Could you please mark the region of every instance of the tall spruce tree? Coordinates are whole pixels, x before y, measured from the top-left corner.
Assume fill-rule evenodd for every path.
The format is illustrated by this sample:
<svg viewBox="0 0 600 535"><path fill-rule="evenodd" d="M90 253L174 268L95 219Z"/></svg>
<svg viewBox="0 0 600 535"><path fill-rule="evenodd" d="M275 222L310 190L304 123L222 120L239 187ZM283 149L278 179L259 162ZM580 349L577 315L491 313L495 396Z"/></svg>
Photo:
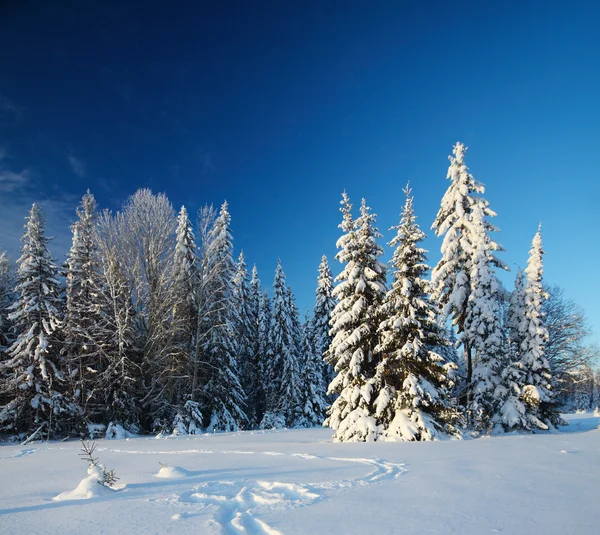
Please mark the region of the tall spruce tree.
<svg viewBox="0 0 600 535"><path fill-rule="evenodd" d="M271 367L270 357L273 353L270 345L272 340L271 332L272 312L271 301L266 291L260 289L259 283L256 290L259 295L258 312L258 351L257 355L258 363L259 385L257 405L257 420L262 428L264 423L267 427L270 423L263 420L270 407L272 388L270 374Z"/></svg>
<svg viewBox="0 0 600 535"><path fill-rule="evenodd" d="M84 420L98 421L103 417L106 406L104 375L108 367L106 352L107 340L110 336L105 310L104 280L101 273L98 245L97 208L95 197L88 191L82 199L77 212L78 219L72 226L72 245L65 264L66 296L66 312L62 329L63 343L61 351L68 372L70 387L70 394L74 403L79 406Z"/></svg>
<svg viewBox="0 0 600 535"><path fill-rule="evenodd" d="M299 401L300 378L298 366L299 360L299 341L300 335L298 311L295 305L293 295L287 285L280 259L276 268L273 286L273 298L271 320L269 332L269 345L267 349L266 374L267 388L266 412L260 426L264 428L293 426L296 418Z"/></svg>
<svg viewBox="0 0 600 535"><path fill-rule="evenodd" d="M426 255L427 251L419 245L426 238L416 221L409 186L404 190L406 198L399 225L391 227L398 232L389 245L396 248L391 263L393 271L393 281L381 307L382 321L379 326L380 342L377 348L382 358L376 369L380 392L376 402L376 415L383 429L383 435L388 440L410 441L419 440L433 440L445 435L451 428L452 413L446 399L447 389L449 384L444 359L433 348L444 345L443 332L437 323L435 308L429 297L429 282L426 278L429 271Z"/></svg>
<svg viewBox="0 0 600 535"><path fill-rule="evenodd" d="M443 236L441 249L442 257L432 271L432 301L439 303L442 320L450 317L459 335L459 341L462 346L466 367L466 392L463 401L470 403L473 372L473 342L464 328L467 319L469 296L471 292L471 275L473 271L473 253L477 239L473 232L473 211L477 206L483 215L483 225L488 238L489 262L496 267L508 269L506 265L492 253L504 250L501 246L489 237L489 233L498 230L487 220L496 215L484 198L485 187L469 173L464 158L467 148L461 143L456 143L453 149L454 156L449 156L450 164L447 175L450 185L443 197L440 208L432 227L438 237Z"/></svg>
<svg viewBox="0 0 600 535"><path fill-rule="evenodd" d="M525 271L526 278L524 308L519 330L523 338L520 347L520 361L523 372L523 385L521 389L521 399L525 406L526 411L525 418L531 428L546 429L550 426L556 426L563 423L556 403L550 366L544 354L544 349L548 334L544 324L542 309L543 301L547 297L542 284L544 252L542 246L541 225L532 241L527 267Z"/></svg>
<svg viewBox="0 0 600 535"><path fill-rule="evenodd" d="M247 369L247 373L246 380L248 384L246 391L247 401L250 424L253 427L257 427L260 423L264 414L265 408L264 390L262 382L262 376L263 358L261 352L263 348L263 343L261 339L262 309L263 292L256 265L254 265L251 273L251 277L249 286L248 303L247 309L248 315L247 328L248 326L248 336L253 357L251 364ZM268 339L268 326L267 331L264 335Z"/></svg>
<svg viewBox="0 0 600 535"><path fill-rule="evenodd" d="M174 253L172 291L173 297L173 317L171 327L174 349L170 354L168 379L166 396L169 404L177 408L172 426L179 434L195 432L202 427L203 423L198 402L192 399L192 383L196 358L198 314L199 272L197 248L191 222L186 209L183 205L179 212L176 234L176 244Z"/></svg>
<svg viewBox="0 0 600 535"><path fill-rule="evenodd" d="M344 192L341 203L342 221L340 227L344 233L337 243L339 251L335 257L346 266L336 280L338 284L332 292L337 301L331 317L332 334L333 338L327 353L327 360L334 368L337 375L329 386L329 394L340 394L328 411L329 416L324 423L334 429L334 441L375 441L383 431L377 421L375 401L379 394L375 377L378 359L374 352L378 341L379 309L386 291L385 282L385 267L378 259L384 252L376 241L381 236L375 226L376 215L371 213L363 198L360 217L354 222L348 196Z"/></svg>
<svg viewBox="0 0 600 535"><path fill-rule="evenodd" d="M310 327L310 337L309 341L312 350L321 361L321 367L322 381L325 386L325 391L335 376L333 367L326 363L324 359L327 349L331 343L330 328L329 322L335 305L335 300L333 296L333 279L326 256L322 256L318 274L315 302L313 310L312 324Z"/></svg>
<svg viewBox="0 0 600 535"><path fill-rule="evenodd" d="M299 367L301 387L299 393L298 415L295 422L295 427L312 427L322 425L326 415L327 403L325 398L326 392L325 378L323 372L323 362L321 354L316 351L311 341L314 337L313 333L314 323L307 312L302 327L302 334L299 351L300 363Z"/></svg>
<svg viewBox="0 0 600 535"><path fill-rule="evenodd" d="M238 370L234 306L233 278L235 269L232 253L233 249L228 204L224 201L211 233L208 255L209 271L215 272L211 282L212 288L210 292L211 299L209 317L211 326L204 347L204 354L208 361L210 369L208 381L204 389L204 393L208 430L236 431L246 426L248 422L245 410L245 395L239 379Z"/></svg>
<svg viewBox="0 0 600 535"><path fill-rule="evenodd" d="M519 269L516 276L514 289L510 296L505 326L507 332L506 347L506 365L501 375L501 384L500 389L503 401L495 420L507 431L515 429L526 429L530 426L525 416L526 410L521 398L521 389L524 383L524 371L520 359L522 342L525 334L519 330L524 317L525 299L525 278L523 272Z"/></svg>
<svg viewBox="0 0 600 535"><path fill-rule="evenodd" d="M470 281L470 289L466 305L466 311L464 337L469 340L469 344L474 353L474 365L472 385L472 396L467 407L471 421L476 431L481 433L490 431L495 416L502 402L501 373L506 364L504 342L501 323L500 303L502 288L493 270L491 241L487 232L482 206L475 206L471 214L471 234L473 247L469 277Z"/></svg>
<svg viewBox="0 0 600 535"><path fill-rule="evenodd" d="M234 299L234 309L236 313L236 330L237 360L240 372L240 379L242 387L246 395L246 413L251 427L257 426L256 399L258 384L257 362L258 314L257 304L253 299L253 295L243 251L239 256L233 281Z"/></svg>
<svg viewBox="0 0 600 535"><path fill-rule="evenodd" d="M74 408L63 395L64 381L57 330L61 324L61 289L57 279L58 269L48 249L49 238L44 235L45 222L38 204L33 204L29 214L22 239L23 244L18 264L16 291L18 298L11 308L10 320L14 322L17 335L16 339L9 349L9 359L2 364L9 378L4 384L5 394L10 400L0 411L0 424L4 430L20 431L30 431L43 426L49 436L60 429L64 419L74 413Z"/></svg>
<svg viewBox="0 0 600 535"><path fill-rule="evenodd" d="M9 309L13 301L13 288L14 286L10 266L10 262L6 251L0 252L0 362L4 359L6 349L10 344L12 340L12 335L11 322L8 321Z"/></svg>

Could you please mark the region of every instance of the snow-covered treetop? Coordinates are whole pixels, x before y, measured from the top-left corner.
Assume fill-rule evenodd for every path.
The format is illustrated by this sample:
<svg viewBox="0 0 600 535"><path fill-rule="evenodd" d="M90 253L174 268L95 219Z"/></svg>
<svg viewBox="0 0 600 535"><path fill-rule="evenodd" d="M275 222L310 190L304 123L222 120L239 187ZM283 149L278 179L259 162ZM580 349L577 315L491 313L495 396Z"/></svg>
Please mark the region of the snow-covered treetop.
<svg viewBox="0 0 600 535"><path fill-rule="evenodd" d="M536 233L532 241L532 245L530 251L527 268L525 270L525 274L529 285L530 285L530 281L540 283L543 275L543 259L544 251L542 247L541 224L540 224Z"/></svg>

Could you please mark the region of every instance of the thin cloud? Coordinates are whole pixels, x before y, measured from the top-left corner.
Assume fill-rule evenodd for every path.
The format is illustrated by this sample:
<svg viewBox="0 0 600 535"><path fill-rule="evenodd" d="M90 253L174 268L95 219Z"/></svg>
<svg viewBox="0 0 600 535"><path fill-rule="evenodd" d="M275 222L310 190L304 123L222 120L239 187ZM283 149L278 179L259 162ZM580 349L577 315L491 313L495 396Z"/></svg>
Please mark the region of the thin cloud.
<svg viewBox="0 0 600 535"><path fill-rule="evenodd" d="M26 169L16 172L8 168L5 161L9 159L9 154L5 147L0 146L0 191L5 192L13 192L18 189L20 189L30 181L31 175L30 171Z"/></svg>
<svg viewBox="0 0 600 535"><path fill-rule="evenodd" d="M83 160L72 155L68 155L68 162L70 166L73 173L78 176L82 178L86 176L86 166Z"/></svg>
<svg viewBox="0 0 600 535"><path fill-rule="evenodd" d="M20 172L15 172L8 170L4 170L0 169L0 191L8 192L12 192L22 187L28 183L30 179L30 173L27 169Z"/></svg>

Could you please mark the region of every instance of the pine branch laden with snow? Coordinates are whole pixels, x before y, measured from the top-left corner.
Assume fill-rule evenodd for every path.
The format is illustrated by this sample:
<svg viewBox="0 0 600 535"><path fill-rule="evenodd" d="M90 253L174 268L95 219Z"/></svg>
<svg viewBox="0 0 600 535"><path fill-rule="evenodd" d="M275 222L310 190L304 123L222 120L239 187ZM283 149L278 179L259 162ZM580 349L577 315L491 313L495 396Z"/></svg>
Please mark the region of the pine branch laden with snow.
<svg viewBox="0 0 600 535"><path fill-rule="evenodd" d="M457 327L467 366L467 388L471 386L472 372L472 345L465 328L471 290L471 276L473 272L473 256L478 238L474 234L473 214L476 207L480 212L486 236L488 262L496 268L509 269L494 253L504 251L502 247L490 237L490 233L497 230L488 220L496 215L490 208L489 203L482 197L485 192L485 186L474 179L463 160L467 149L462 143L456 143L453 150L454 156L449 156L450 164L447 175L450 184L442 199L440 208L432 227L438 237L443 236L441 249L442 257L432 271L432 298L434 302L439 303L442 319L451 318L453 325ZM468 390L466 398L470 397Z"/></svg>
<svg viewBox="0 0 600 535"><path fill-rule="evenodd" d="M236 431L245 427L248 421L244 408L246 396L241 385L238 370L236 336L233 281L235 269L232 253L233 249L229 215L227 202L224 202L210 234L207 253L208 270L215 273L208 290L210 307L207 318L211 326L203 346L203 353L208 362L210 370L207 382L203 390L204 412L208 416L207 431Z"/></svg>
<svg viewBox="0 0 600 535"><path fill-rule="evenodd" d="M17 300L12 306L8 319L13 322L18 336L8 350L9 358L1 365L8 378L3 385L3 390L15 392L14 398L0 409L0 424L4 430L25 431L45 425L49 435L60 429L63 421L75 412L75 408L70 404L64 395L64 366L60 358L57 331L60 327L62 305L58 277L58 269L48 249L49 238L45 237L45 222L38 204L34 204L30 211L22 240L23 244L18 263L16 292Z"/></svg>
<svg viewBox="0 0 600 535"><path fill-rule="evenodd" d="M378 340L376 329L379 322L379 308L386 292L385 279L385 266L377 259L384 253L376 240L381 236L375 226L375 218L363 199L359 218L354 222L348 197L344 192L341 203L342 220L341 227L343 234L336 244L339 250L336 257L345 267L336 279L337 285L332 294L338 300L331 317L331 343L327 353L327 360L334 368L336 375L329 387L329 394L340 394L330 408L325 424L334 429L334 440L339 442L352 441L373 441L380 437L382 429L377 420L375 402L379 395L375 374L379 359L374 351Z"/></svg>
<svg viewBox="0 0 600 535"><path fill-rule="evenodd" d="M375 372L380 392L375 402L377 418L385 440L401 441L432 440L445 436L452 428L452 412L446 399L450 383L443 360L432 348L444 345L441 331L436 321L436 311L429 297L429 283L426 279L429 269L426 263L426 250L419 246L426 236L416 222L409 186L405 189L406 199L399 225L391 228L398 232L389 245L395 248L391 264L393 279L390 290L386 293L381 309L382 320L379 326L380 343L375 350L383 356Z"/></svg>

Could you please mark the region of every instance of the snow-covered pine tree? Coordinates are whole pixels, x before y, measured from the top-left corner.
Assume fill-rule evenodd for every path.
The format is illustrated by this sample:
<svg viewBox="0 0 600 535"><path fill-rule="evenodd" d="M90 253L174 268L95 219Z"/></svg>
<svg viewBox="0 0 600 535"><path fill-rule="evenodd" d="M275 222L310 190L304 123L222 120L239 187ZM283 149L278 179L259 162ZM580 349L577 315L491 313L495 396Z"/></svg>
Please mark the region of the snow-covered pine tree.
<svg viewBox="0 0 600 535"><path fill-rule="evenodd" d="M323 372L323 362L322 355L316 351L311 341L314 337L313 333L314 323L307 312L302 327L302 334L299 351L300 361L299 365L301 386L299 392L298 415L295 422L295 427L313 427L322 425L326 415L327 403L325 397L326 391L325 378Z"/></svg>
<svg viewBox="0 0 600 535"><path fill-rule="evenodd" d="M518 269L515 281L515 287L510 296L505 326L507 332L506 347L506 363L501 375L501 385L499 389L503 402L495 420L507 431L515 429L526 429L530 426L525 417L525 406L521 400L521 388L524 382L523 366L520 360L520 348L523 341L523 334L519 330L524 316L525 300L525 278L522 270Z"/></svg>
<svg viewBox="0 0 600 535"><path fill-rule="evenodd" d="M256 399L258 385L257 348L258 334L258 311L257 302L253 300L253 292L249 282L249 277L243 252L239 256L233 281L234 299L234 310L236 314L236 329L237 361L240 372L240 381L246 396L246 413L251 427L257 426Z"/></svg>
<svg viewBox="0 0 600 535"><path fill-rule="evenodd" d="M298 367L299 358L298 353L299 337L300 333L298 312L290 290L287 285L281 262L278 259L273 286L273 298L266 366L266 411L261 424L262 428L294 426L299 400L300 377Z"/></svg>
<svg viewBox="0 0 600 535"><path fill-rule="evenodd" d="M233 279L235 268L232 253L233 249L228 204L224 202L212 229L208 246L208 270L213 273L210 283L211 287L209 291L210 299L208 314L210 329L204 345L203 351L210 368L208 381L204 387L205 413L207 420L207 430L212 431L236 431L246 426L248 422L244 408L245 404L245 395L239 380L238 367L236 360L236 344L235 319L233 307Z"/></svg>
<svg viewBox="0 0 600 535"><path fill-rule="evenodd" d="M333 367L326 363L324 359L327 350L331 342L330 329L329 323L335 304L335 300L333 297L333 279L326 256L323 256L320 262L315 301L313 312L312 323L310 327L310 345L313 351L321 361L321 372L323 376L325 391L335 376Z"/></svg>
<svg viewBox="0 0 600 535"><path fill-rule="evenodd" d="M555 398L552 377L549 364L544 354L544 348L548 335L544 322L542 311L543 300L547 298L542 285L544 251L542 247L541 225L533 239L526 270L525 299L522 319L519 330L523 338L520 347L520 361L523 372L523 383L521 389L521 399L526 409L525 418L530 428L547 429L551 426L557 426L563 424Z"/></svg>
<svg viewBox="0 0 600 535"><path fill-rule="evenodd" d="M375 377L378 359L374 352L378 342L377 329L380 322L378 314L386 290L385 281L385 266L377 259L384 253L376 240L381 236L375 226L376 215L372 214L363 199L359 218L354 222L351 211L352 206L345 192L341 202L342 221L340 227L344 233L337 243L339 251L335 257L346 266L335 279L338 283L333 292L337 302L331 317L331 333L333 338L327 353L327 362L335 368L336 376L329 387L328 394L340 394L328 411L329 416L324 423L334 429L334 440L339 442L350 441L374 441L380 436L382 429L377 422L375 401L379 395Z"/></svg>
<svg viewBox="0 0 600 535"><path fill-rule="evenodd" d="M390 290L386 293L380 312L383 319L379 326L380 343L375 350L382 356L377 368L379 394L375 403L377 419L381 426L386 440L412 441L419 440L434 440L446 435L451 428L452 413L446 399L448 380L443 358L433 348L444 345L443 333L436 320L436 310L429 297L429 282L426 278L429 271L425 250L420 245L426 236L416 222L410 188L404 190L406 198L399 225L391 227L398 232L389 245L396 248L391 261L393 280Z"/></svg>
<svg viewBox="0 0 600 535"><path fill-rule="evenodd" d="M173 282L172 286L173 302L173 318L171 326L171 335L173 339L174 349L170 356L169 365L170 369L166 395L170 404L177 408L176 419L185 424L179 431L202 428L202 418L196 419L200 413L195 401L191 400L194 355L196 346L196 329L198 321L198 299L199 273L197 249L193 230L186 207L182 205L178 218L173 266Z"/></svg>
<svg viewBox="0 0 600 535"><path fill-rule="evenodd" d="M1 250L0 255L0 362L4 359L6 350L12 341L12 335L11 322L8 321L9 309L13 301L13 288L14 286L10 266L10 262L7 253Z"/></svg>
<svg viewBox="0 0 600 535"><path fill-rule="evenodd" d="M258 311L258 350L257 354L259 379L257 406L257 418L262 427L272 389L270 374L270 357L273 353L270 344L272 340L271 332L272 312L271 301L266 291L260 289L260 281L257 286L257 292L259 296Z"/></svg>
<svg viewBox="0 0 600 535"><path fill-rule="evenodd" d="M260 331L261 327L261 302L263 298L263 293L256 265L254 265L252 270L249 288L247 307L247 332L253 358L250 365L247 369L247 375L245 381L248 385L244 388L247 398L247 411L251 427L257 427L260 423L264 414L264 395L261 372L263 363L263 359L261 355L262 344ZM267 332L263 335L268 339L268 325Z"/></svg>
<svg viewBox="0 0 600 535"><path fill-rule="evenodd" d="M106 345L110 335L105 313L104 281L101 272L98 248L97 206L94 196L88 191L81 200L77 213L78 219L72 226L72 245L65 264L66 296L66 312L62 329L63 342L61 351L69 377L69 388L73 403L80 407L80 417L82 421L101 421L106 409L104 374L108 367L106 355Z"/></svg>
<svg viewBox="0 0 600 535"><path fill-rule="evenodd" d="M43 426L49 436L60 429L62 421L74 412L74 408L64 397L62 391L63 376L59 352L60 348L57 331L61 324L60 317L62 305L60 297L61 289L57 279L58 269L48 249L49 238L44 235L45 222L38 204L33 204L29 214L22 239L23 244L18 264L16 291L18 298L11 308L10 320L14 322L17 337L9 349L9 359L1 365L8 375L8 380L3 386L10 391L5 393L11 399L0 411L0 426L4 429L18 432L34 430Z"/></svg>
<svg viewBox="0 0 600 535"><path fill-rule="evenodd" d="M502 291L501 286L494 272L492 262L494 249L486 229L485 217L482 206L476 205L471 212L471 221L470 237L472 246L471 269L469 274L470 288L466 305L466 313L463 337L467 339L470 347L474 352L474 365L472 383L472 396L467 408L470 419L477 432L482 433L490 431L495 416L504 400L502 388L498 388L501 384L501 373L506 364L501 322L500 301Z"/></svg>
<svg viewBox="0 0 600 535"><path fill-rule="evenodd" d="M485 187L470 174L464 160L467 148L461 143L456 143L453 149L454 157L449 157L450 162L447 177L451 182L442 199L440 208L432 227L438 237L443 236L441 249L442 257L432 271L432 301L439 303L442 322L449 316L459 335L459 341L462 346L466 367L466 381L467 389L463 401L467 401L470 397L469 389L472 384L472 374L473 368L471 340L466 336L465 329L469 295L471 290L472 255L474 240L471 221L473 210L477 205L483 214L486 233L498 230L486 219L497 215L489 207L489 203L482 196L485 192ZM509 268L494 255L490 255L490 262L493 266L505 269ZM489 250L495 252L504 250L501 246L490 238L489 243Z"/></svg>

